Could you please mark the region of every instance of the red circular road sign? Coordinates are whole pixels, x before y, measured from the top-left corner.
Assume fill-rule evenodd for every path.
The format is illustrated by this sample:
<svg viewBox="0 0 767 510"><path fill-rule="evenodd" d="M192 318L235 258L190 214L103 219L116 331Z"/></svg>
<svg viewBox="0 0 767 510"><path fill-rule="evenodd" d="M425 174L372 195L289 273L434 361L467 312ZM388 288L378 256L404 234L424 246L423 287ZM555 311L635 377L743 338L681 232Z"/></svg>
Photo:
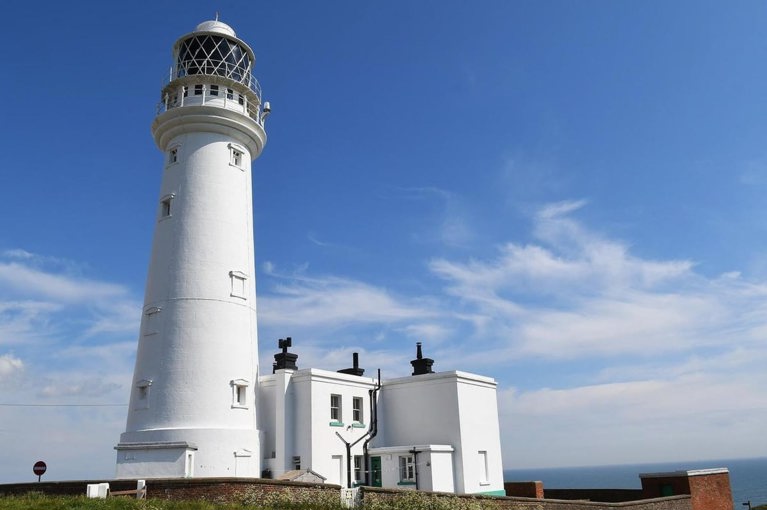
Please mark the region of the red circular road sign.
<svg viewBox="0 0 767 510"><path fill-rule="evenodd" d="M39 461L34 464L33 469L34 474L40 476L46 472L47 467L46 463L42 461Z"/></svg>

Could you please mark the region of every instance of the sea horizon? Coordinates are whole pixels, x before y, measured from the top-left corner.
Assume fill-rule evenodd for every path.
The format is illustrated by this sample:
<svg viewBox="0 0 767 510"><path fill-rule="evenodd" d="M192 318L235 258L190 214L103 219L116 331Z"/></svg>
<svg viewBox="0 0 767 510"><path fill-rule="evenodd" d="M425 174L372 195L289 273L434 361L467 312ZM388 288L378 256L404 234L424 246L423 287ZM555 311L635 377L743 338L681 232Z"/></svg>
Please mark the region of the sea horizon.
<svg viewBox="0 0 767 510"><path fill-rule="evenodd" d="M767 457L752 457L747 458L715 459L707 460L660 462L563 467L504 469L504 481L542 481L545 489L579 489L583 488L594 489L612 488L619 489L641 489L640 473L648 473L717 468L728 468L733 498L736 509L743 503L750 501L753 506L767 504Z"/></svg>

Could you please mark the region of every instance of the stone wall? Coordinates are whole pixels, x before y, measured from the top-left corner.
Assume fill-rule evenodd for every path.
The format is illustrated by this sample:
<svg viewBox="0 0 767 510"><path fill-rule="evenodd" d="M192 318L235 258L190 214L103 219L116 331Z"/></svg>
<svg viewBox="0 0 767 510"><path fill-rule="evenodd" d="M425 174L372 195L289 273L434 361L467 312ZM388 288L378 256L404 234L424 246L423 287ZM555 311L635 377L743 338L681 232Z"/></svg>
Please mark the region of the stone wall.
<svg viewBox="0 0 767 510"><path fill-rule="evenodd" d="M427 493L435 496L432 497L445 497L461 499L472 499L480 501L483 508L505 510L692 510L691 496L685 495L617 503L612 503L577 500L563 500L516 497L503 497L459 495L440 493ZM363 500L377 503L401 497L407 498L413 491L367 487L363 487Z"/></svg>
<svg viewBox="0 0 767 510"><path fill-rule="evenodd" d="M225 478L192 478L188 479L146 479L147 499L200 500L240 503L247 498L249 502L256 503L281 492L289 492L296 497L311 498L314 493L319 497L328 493L335 497L339 497L340 486L329 484L319 484L263 479ZM85 496L87 484L109 482L111 491L136 490L136 480L90 480L88 481L71 481L9 484L0 485L0 496L19 495L31 492L41 492L45 494L58 495Z"/></svg>

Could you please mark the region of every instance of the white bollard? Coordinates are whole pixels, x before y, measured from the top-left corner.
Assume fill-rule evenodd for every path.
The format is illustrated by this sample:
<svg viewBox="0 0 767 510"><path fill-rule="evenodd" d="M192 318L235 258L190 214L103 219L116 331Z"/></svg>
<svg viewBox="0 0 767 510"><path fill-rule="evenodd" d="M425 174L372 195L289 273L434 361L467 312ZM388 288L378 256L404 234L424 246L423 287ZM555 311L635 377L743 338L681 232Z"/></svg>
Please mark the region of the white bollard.
<svg viewBox="0 0 767 510"><path fill-rule="evenodd" d="M146 499L146 481L144 480L137 480L137 485L136 498L139 499Z"/></svg>

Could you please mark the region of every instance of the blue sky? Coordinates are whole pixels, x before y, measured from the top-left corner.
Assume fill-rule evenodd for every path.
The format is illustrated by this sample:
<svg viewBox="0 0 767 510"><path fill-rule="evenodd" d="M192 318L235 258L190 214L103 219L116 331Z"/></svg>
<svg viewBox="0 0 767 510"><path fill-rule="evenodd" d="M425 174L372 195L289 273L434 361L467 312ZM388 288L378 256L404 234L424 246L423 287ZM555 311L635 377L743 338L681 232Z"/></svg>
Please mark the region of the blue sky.
<svg viewBox="0 0 767 510"><path fill-rule="evenodd" d="M256 73L272 106L265 152L254 164L254 201L261 361L268 371L278 338L292 335L300 367L345 368L358 350L363 368L391 377L408 374L418 340L439 371L458 369L494 376L498 381L505 468L697 460L766 455L767 388L767 152L765 144L767 40L765 2L484 1L480 2L194 2L183 3L15 2L4 8L5 100L0 119L0 474L0 482L31 480L34 461L47 460L50 479L111 477L114 471L114 446L124 425L130 381L162 164L149 132L174 40L218 12L257 53Z"/></svg>

